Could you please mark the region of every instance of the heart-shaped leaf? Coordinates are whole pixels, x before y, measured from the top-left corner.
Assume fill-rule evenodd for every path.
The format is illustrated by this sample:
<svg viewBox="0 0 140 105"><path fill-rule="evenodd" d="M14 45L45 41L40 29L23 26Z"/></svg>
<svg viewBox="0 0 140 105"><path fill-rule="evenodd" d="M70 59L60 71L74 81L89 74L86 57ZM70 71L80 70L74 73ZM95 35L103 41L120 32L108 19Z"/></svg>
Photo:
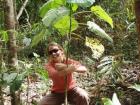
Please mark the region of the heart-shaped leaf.
<svg viewBox="0 0 140 105"><path fill-rule="evenodd" d="M102 6L93 6L92 5L91 10L95 15L101 19L102 19L108 23L109 23L112 28L113 28L113 23L112 18L100 7Z"/></svg>
<svg viewBox="0 0 140 105"><path fill-rule="evenodd" d="M69 33L70 25L70 18L67 14L67 16L62 17L62 19L58 20L54 25L54 26L61 34L62 35L67 35L65 34ZM71 31L72 31L76 30L78 26L78 22L73 18L71 20Z"/></svg>
<svg viewBox="0 0 140 105"><path fill-rule="evenodd" d="M63 0L50 0L48 1L41 7L39 12L41 17L43 18L47 12L51 9L60 7L61 6L65 5L65 2L67 1Z"/></svg>
<svg viewBox="0 0 140 105"><path fill-rule="evenodd" d="M65 7L58 7L60 8L56 8L49 10L42 20L44 25L48 27L55 23L56 21L60 19L64 16L69 14L69 10Z"/></svg>

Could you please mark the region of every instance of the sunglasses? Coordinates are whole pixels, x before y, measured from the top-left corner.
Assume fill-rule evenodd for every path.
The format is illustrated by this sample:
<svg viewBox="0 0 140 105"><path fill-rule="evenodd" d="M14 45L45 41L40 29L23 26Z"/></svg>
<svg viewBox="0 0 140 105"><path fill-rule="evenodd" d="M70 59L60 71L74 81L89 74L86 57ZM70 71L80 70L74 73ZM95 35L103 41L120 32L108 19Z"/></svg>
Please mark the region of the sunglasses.
<svg viewBox="0 0 140 105"><path fill-rule="evenodd" d="M56 53L60 50L58 49L54 49L52 51L51 49L48 53L49 55L53 55L51 54Z"/></svg>

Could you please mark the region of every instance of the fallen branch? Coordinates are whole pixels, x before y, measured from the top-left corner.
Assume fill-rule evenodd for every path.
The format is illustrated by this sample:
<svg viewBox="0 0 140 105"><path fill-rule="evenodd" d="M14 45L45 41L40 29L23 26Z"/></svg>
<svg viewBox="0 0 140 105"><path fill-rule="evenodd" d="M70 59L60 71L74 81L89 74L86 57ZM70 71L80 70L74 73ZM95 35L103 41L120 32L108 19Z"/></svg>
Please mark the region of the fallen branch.
<svg viewBox="0 0 140 105"><path fill-rule="evenodd" d="M17 15L17 20L19 20L19 17L22 15L23 11L25 8L27 4L28 0L25 0L21 8L20 9L19 13Z"/></svg>

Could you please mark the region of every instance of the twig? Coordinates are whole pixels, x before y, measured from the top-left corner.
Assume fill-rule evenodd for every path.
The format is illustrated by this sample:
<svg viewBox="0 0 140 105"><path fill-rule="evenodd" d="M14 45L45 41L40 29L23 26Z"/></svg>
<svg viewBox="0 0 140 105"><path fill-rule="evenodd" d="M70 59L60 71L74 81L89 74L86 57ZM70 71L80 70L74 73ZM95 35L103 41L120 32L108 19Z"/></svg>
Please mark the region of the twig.
<svg viewBox="0 0 140 105"><path fill-rule="evenodd" d="M0 105L4 105L4 101L3 96L2 86L0 86Z"/></svg>
<svg viewBox="0 0 140 105"><path fill-rule="evenodd" d="M19 13L17 15L17 21L21 15L22 15L23 11L25 8L27 4L28 0L25 0L21 8L20 9Z"/></svg>
<svg viewBox="0 0 140 105"><path fill-rule="evenodd" d="M72 22L72 8L71 10L72 6L70 2L70 15L69 13L70 18L69 23L70 21L69 33L67 35L67 42L68 40L67 48L66 61L67 66L68 68L68 63L69 51L71 38L71 30L72 26L71 28ZM65 98L64 105L68 105L68 101L67 96L68 95L67 90L67 83L68 85L67 76L66 74L65 78L65 82L64 80L65 84Z"/></svg>
<svg viewBox="0 0 140 105"><path fill-rule="evenodd" d="M71 33L71 35L75 35L76 36L80 39L82 40L86 40L84 38L79 35L75 33Z"/></svg>
<svg viewBox="0 0 140 105"><path fill-rule="evenodd" d="M24 9L27 16L27 19L26 20L28 25L31 27L31 25L29 21L29 15L26 9Z"/></svg>
<svg viewBox="0 0 140 105"><path fill-rule="evenodd" d="M87 26L87 24L83 23L77 23L80 25Z"/></svg>
<svg viewBox="0 0 140 105"><path fill-rule="evenodd" d="M82 12L77 12L72 15L76 15L86 13L92 13L92 11L80 11Z"/></svg>
<svg viewBox="0 0 140 105"><path fill-rule="evenodd" d="M28 105L29 101L29 87L30 83L29 76L27 76L27 101L26 105Z"/></svg>

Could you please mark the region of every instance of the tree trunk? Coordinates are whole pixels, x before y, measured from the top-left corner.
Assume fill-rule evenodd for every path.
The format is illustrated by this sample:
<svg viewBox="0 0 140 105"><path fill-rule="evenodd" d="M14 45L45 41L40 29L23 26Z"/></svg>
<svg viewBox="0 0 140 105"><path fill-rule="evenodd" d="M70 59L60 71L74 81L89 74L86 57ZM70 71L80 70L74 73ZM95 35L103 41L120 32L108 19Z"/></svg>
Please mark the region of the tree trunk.
<svg viewBox="0 0 140 105"><path fill-rule="evenodd" d="M2 41L0 37L0 75L2 71L2 67L3 57L3 50ZM3 93L2 89L2 85L0 83L0 105L4 105ZM1 16L0 20L1 18L0 23L0 30L2 27L2 23L1 25L3 17L2 12L2 10L1 10L0 14ZM2 9L2 5L2 2L0 0L0 9ZM1 36L1 35L0 34L0 36Z"/></svg>
<svg viewBox="0 0 140 105"><path fill-rule="evenodd" d="M0 37L0 72L1 74L2 66L3 55L2 50L2 41Z"/></svg>
<svg viewBox="0 0 140 105"><path fill-rule="evenodd" d="M138 35L138 44L139 58L139 62L140 60L140 0L135 0L135 8L136 22Z"/></svg>
<svg viewBox="0 0 140 105"><path fill-rule="evenodd" d="M2 87L0 85L0 105L4 105L3 93L2 92Z"/></svg>
<svg viewBox="0 0 140 105"><path fill-rule="evenodd" d="M8 44L8 48L9 52L8 57L9 59L8 60L9 66L13 68L14 67L15 67L17 61L17 57L16 44L15 29L15 23L16 25L15 16L13 4L13 1L11 0L5 0L4 15L5 13L5 27L8 33L9 39Z"/></svg>
<svg viewBox="0 0 140 105"><path fill-rule="evenodd" d="M4 21L6 32L7 30L8 36L8 40L9 38L8 43L8 66L10 71L12 70L16 70L17 60L16 41L15 32L16 34L15 29L15 23L16 25L15 16L14 9L13 0L4 0L4 17L5 21ZM18 97L17 99L16 95L14 91L11 91L11 105L19 105L19 103L17 101Z"/></svg>
<svg viewBox="0 0 140 105"><path fill-rule="evenodd" d="M2 61L3 57L2 54L3 56L2 51L2 40L0 38L0 72L1 74L2 66ZM0 105L4 105L3 96L1 83L0 85Z"/></svg>

